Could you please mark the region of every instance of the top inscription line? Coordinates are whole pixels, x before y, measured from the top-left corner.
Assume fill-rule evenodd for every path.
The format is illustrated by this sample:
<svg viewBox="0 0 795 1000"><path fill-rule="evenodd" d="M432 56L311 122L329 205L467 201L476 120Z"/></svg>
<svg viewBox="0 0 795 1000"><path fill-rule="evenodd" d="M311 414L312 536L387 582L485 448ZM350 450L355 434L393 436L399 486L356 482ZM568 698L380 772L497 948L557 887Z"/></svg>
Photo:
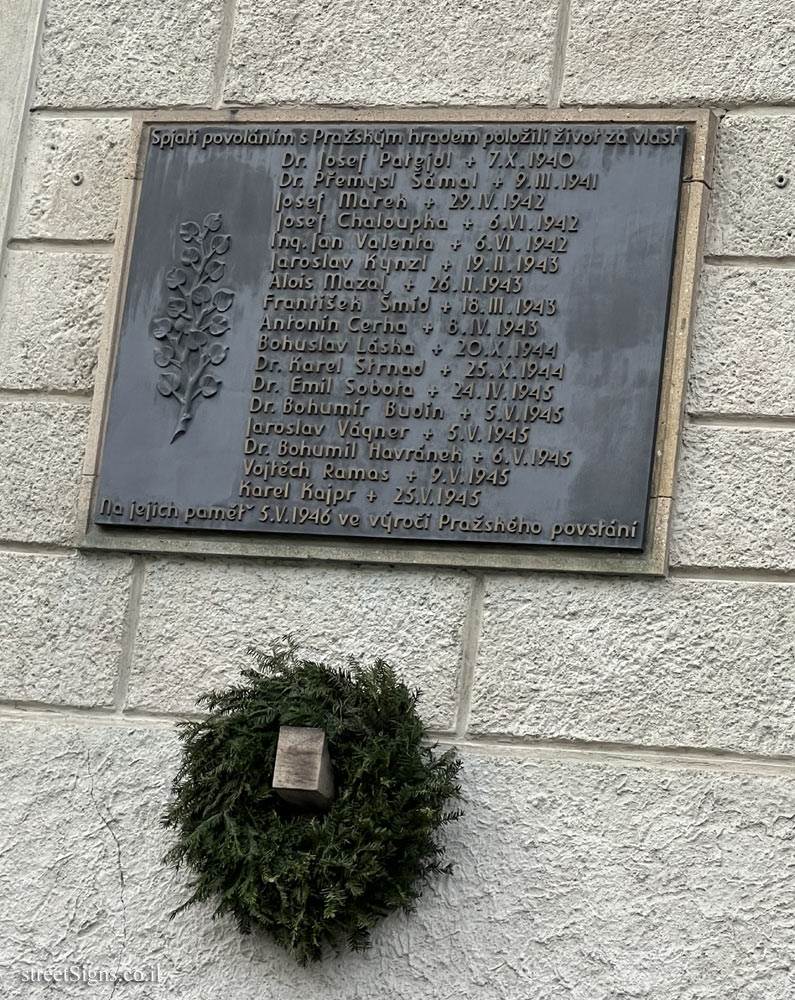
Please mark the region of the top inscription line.
<svg viewBox="0 0 795 1000"><path fill-rule="evenodd" d="M283 129L277 126L252 127L248 126L151 128L150 145L165 150L188 146L197 146L202 149L214 147L249 145L255 146L370 145L380 148L403 145L422 146L471 145L487 149L493 146L517 145L521 146L598 145L603 139L606 145L669 146L682 141L682 129L669 126L656 126L625 128L579 128L567 126L531 126L524 128L474 130L411 128L407 132L384 129L337 129L319 128L308 130Z"/></svg>

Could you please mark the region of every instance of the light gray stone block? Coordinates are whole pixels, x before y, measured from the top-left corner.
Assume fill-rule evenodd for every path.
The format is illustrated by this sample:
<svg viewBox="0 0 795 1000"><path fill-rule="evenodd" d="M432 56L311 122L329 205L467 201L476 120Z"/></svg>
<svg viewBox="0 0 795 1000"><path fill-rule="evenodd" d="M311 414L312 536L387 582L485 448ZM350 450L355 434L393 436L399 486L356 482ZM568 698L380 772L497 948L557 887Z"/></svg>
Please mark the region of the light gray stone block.
<svg viewBox="0 0 795 1000"><path fill-rule="evenodd" d="M78 963L114 972L159 968L160 983L123 985L123 995L134 1000L205 1000L212 995L252 1000L266 994L273 1000L313 997L447 1000L476 995L493 1000L630 997L634 1000L763 1000L790 996L795 986L791 963L795 934L788 870L791 864L795 801L791 779L547 763L467 756L464 769L465 817L450 827L446 843L455 874L432 880L413 915L389 917L376 931L369 952L330 954L323 962L303 969L259 935L240 937L229 920L212 921L211 907L193 908L170 922L167 913L186 897L186 876L166 872L159 861L171 838L158 827L179 753L173 736L162 732L60 727L45 729L15 724L0 729L0 773L5 795L5 821L0 832L0 882L3 886L0 949L9 1000L28 1000L36 989L20 977L30 967L61 968ZM86 997L85 983L65 983L56 990L66 1000ZM14 764L17 754L29 763L25 773Z"/></svg>
<svg viewBox="0 0 795 1000"><path fill-rule="evenodd" d="M27 160L18 201L18 216L11 235L17 238L44 238L86 240L111 240L115 231L130 122L124 119L47 119L32 117L29 123ZM83 176L80 185L72 182L76 174Z"/></svg>
<svg viewBox="0 0 795 1000"><path fill-rule="evenodd" d="M689 376L688 411L692 413L793 416L795 412L795 272L776 269L721 267L704 267L702 275Z"/></svg>
<svg viewBox="0 0 795 1000"><path fill-rule="evenodd" d="M104 0L52 0L47 4L35 98L36 105L63 108L141 107L209 104L212 94L216 48L220 32L224 0L183 0L176 4L165 4L160 0L139 0L134 4L112 4Z"/></svg>
<svg viewBox="0 0 795 1000"><path fill-rule="evenodd" d="M347 655L388 659L411 686L421 688L420 713L431 728L452 728L455 712L455 695L463 629L469 594L469 579L455 574L404 572L366 568L294 567L283 564L228 563L177 560L150 563L145 581L128 698L128 706L164 711L196 711L195 699L201 692L236 681L239 669L254 663L244 652L249 644L263 645L291 632L305 655L326 658L343 665Z"/></svg>
<svg viewBox="0 0 795 1000"><path fill-rule="evenodd" d="M673 565L712 567L738 567L777 570L795 570L795 492L792 487L795 458L795 433L785 426L775 429L690 426L685 429L673 518L671 560Z"/></svg>
<svg viewBox="0 0 795 1000"><path fill-rule="evenodd" d="M387 3L382 0L366 0L353 8L342 0L291 0L264 6L254 0L239 0L225 86L225 101L239 104L312 103L378 105L546 103L548 94L557 4L549 0L506 0L505 4L469 5L463 17L461 8L439 0Z"/></svg>
<svg viewBox="0 0 795 1000"><path fill-rule="evenodd" d="M567 104L661 105L672 104L702 105L706 102L721 106L750 102L789 102L792 92L790 67L795 57L795 40L791 28L795 7L790 0L774 7L763 0L746 0L741 4L728 4L713 0L681 0L673 5L657 0L641 3L625 0L578 0L572 4L562 100Z"/></svg>
<svg viewBox="0 0 795 1000"><path fill-rule="evenodd" d="M76 538L76 510L90 406L82 402L5 398L0 401L0 539L68 544Z"/></svg>
<svg viewBox="0 0 795 1000"><path fill-rule="evenodd" d="M788 116L767 116L753 117L737 114L724 117L719 129L707 234L707 252L714 255L747 255L780 256L795 254L795 162L792 151L795 146L795 118ZM787 178L786 187L778 187L775 180L781 174Z"/></svg>
<svg viewBox="0 0 795 1000"><path fill-rule="evenodd" d="M6 267L0 312L0 388L91 391L98 341L101 330L110 266L110 256L91 253L9 252L6 256Z"/></svg>
<svg viewBox="0 0 795 1000"><path fill-rule="evenodd" d="M119 658L132 562L126 558L59 556L0 552L0 648L4 651L0 663L0 699L84 706L112 705Z"/></svg>
<svg viewBox="0 0 795 1000"><path fill-rule="evenodd" d="M795 587L708 581L496 576L488 579L481 638L472 695L471 731L476 734L501 734L531 739L579 740L640 745L712 748L753 753L795 753L795 736L790 707L795 699L795 679L792 668L795 628Z"/></svg>

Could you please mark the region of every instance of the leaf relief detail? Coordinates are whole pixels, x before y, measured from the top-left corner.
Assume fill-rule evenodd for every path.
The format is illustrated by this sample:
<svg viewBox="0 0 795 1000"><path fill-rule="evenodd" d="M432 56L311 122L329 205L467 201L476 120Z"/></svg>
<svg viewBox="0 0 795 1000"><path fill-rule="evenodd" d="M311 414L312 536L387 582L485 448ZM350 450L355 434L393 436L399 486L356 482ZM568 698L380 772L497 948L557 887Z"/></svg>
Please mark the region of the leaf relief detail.
<svg viewBox="0 0 795 1000"><path fill-rule="evenodd" d="M178 230L179 263L167 269L165 276L164 315L152 319L150 334L157 342L152 356L159 373L155 387L162 396L173 399L178 412L171 443L186 432L199 401L216 395L222 383L215 372L227 357L228 347L221 341L232 330L226 313L234 302L234 291L217 285L225 275L226 263L222 258L230 249L231 237L220 232L223 222L221 213L210 213L199 223L190 219L181 223Z"/></svg>

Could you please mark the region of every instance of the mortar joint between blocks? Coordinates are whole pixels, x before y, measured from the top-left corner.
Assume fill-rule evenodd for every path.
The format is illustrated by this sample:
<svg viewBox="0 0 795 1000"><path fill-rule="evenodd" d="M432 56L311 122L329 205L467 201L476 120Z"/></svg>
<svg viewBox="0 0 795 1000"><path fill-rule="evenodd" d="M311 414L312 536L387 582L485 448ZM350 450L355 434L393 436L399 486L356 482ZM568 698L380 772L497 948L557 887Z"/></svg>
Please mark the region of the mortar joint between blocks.
<svg viewBox="0 0 795 1000"><path fill-rule="evenodd" d="M218 39L214 72L214 79L212 99L212 108L221 109L224 103L224 86L231 48L234 30L237 8L237 0L224 0L224 5Z"/></svg>
<svg viewBox="0 0 795 1000"><path fill-rule="evenodd" d="M455 730L458 737L464 737L468 730L471 711L472 693L479 648L485 599L485 577L481 574L473 575L462 637L460 666L457 689L457 704Z"/></svg>
<svg viewBox="0 0 795 1000"><path fill-rule="evenodd" d="M571 0L559 0L558 5L554 44L551 66L549 99L548 104L549 108L561 108L562 92L571 16Z"/></svg>
<svg viewBox="0 0 795 1000"><path fill-rule="evenodd" d="M146 560L141 556L134 556L129 593L122 634L119 667L114 690L113 704L115 712L120 715L124 712L133 660L139 620L141 600L146 572Z"/></svg>

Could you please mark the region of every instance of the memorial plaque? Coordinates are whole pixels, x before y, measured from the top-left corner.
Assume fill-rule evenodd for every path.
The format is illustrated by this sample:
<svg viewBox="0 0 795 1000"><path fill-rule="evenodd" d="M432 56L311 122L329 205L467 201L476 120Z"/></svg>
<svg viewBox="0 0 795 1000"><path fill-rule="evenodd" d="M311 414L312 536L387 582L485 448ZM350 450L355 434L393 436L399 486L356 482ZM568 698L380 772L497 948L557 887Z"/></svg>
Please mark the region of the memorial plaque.
<svg viewBox="0 0 795 1000"><path fill-rule="evenodd" d="M404 123L386 122L152 123L143 128L144 167L135 209L93 512L96 525L180 531L322 536L413 542L642 550L645 542L687 128L674 123Z"/></svg>

